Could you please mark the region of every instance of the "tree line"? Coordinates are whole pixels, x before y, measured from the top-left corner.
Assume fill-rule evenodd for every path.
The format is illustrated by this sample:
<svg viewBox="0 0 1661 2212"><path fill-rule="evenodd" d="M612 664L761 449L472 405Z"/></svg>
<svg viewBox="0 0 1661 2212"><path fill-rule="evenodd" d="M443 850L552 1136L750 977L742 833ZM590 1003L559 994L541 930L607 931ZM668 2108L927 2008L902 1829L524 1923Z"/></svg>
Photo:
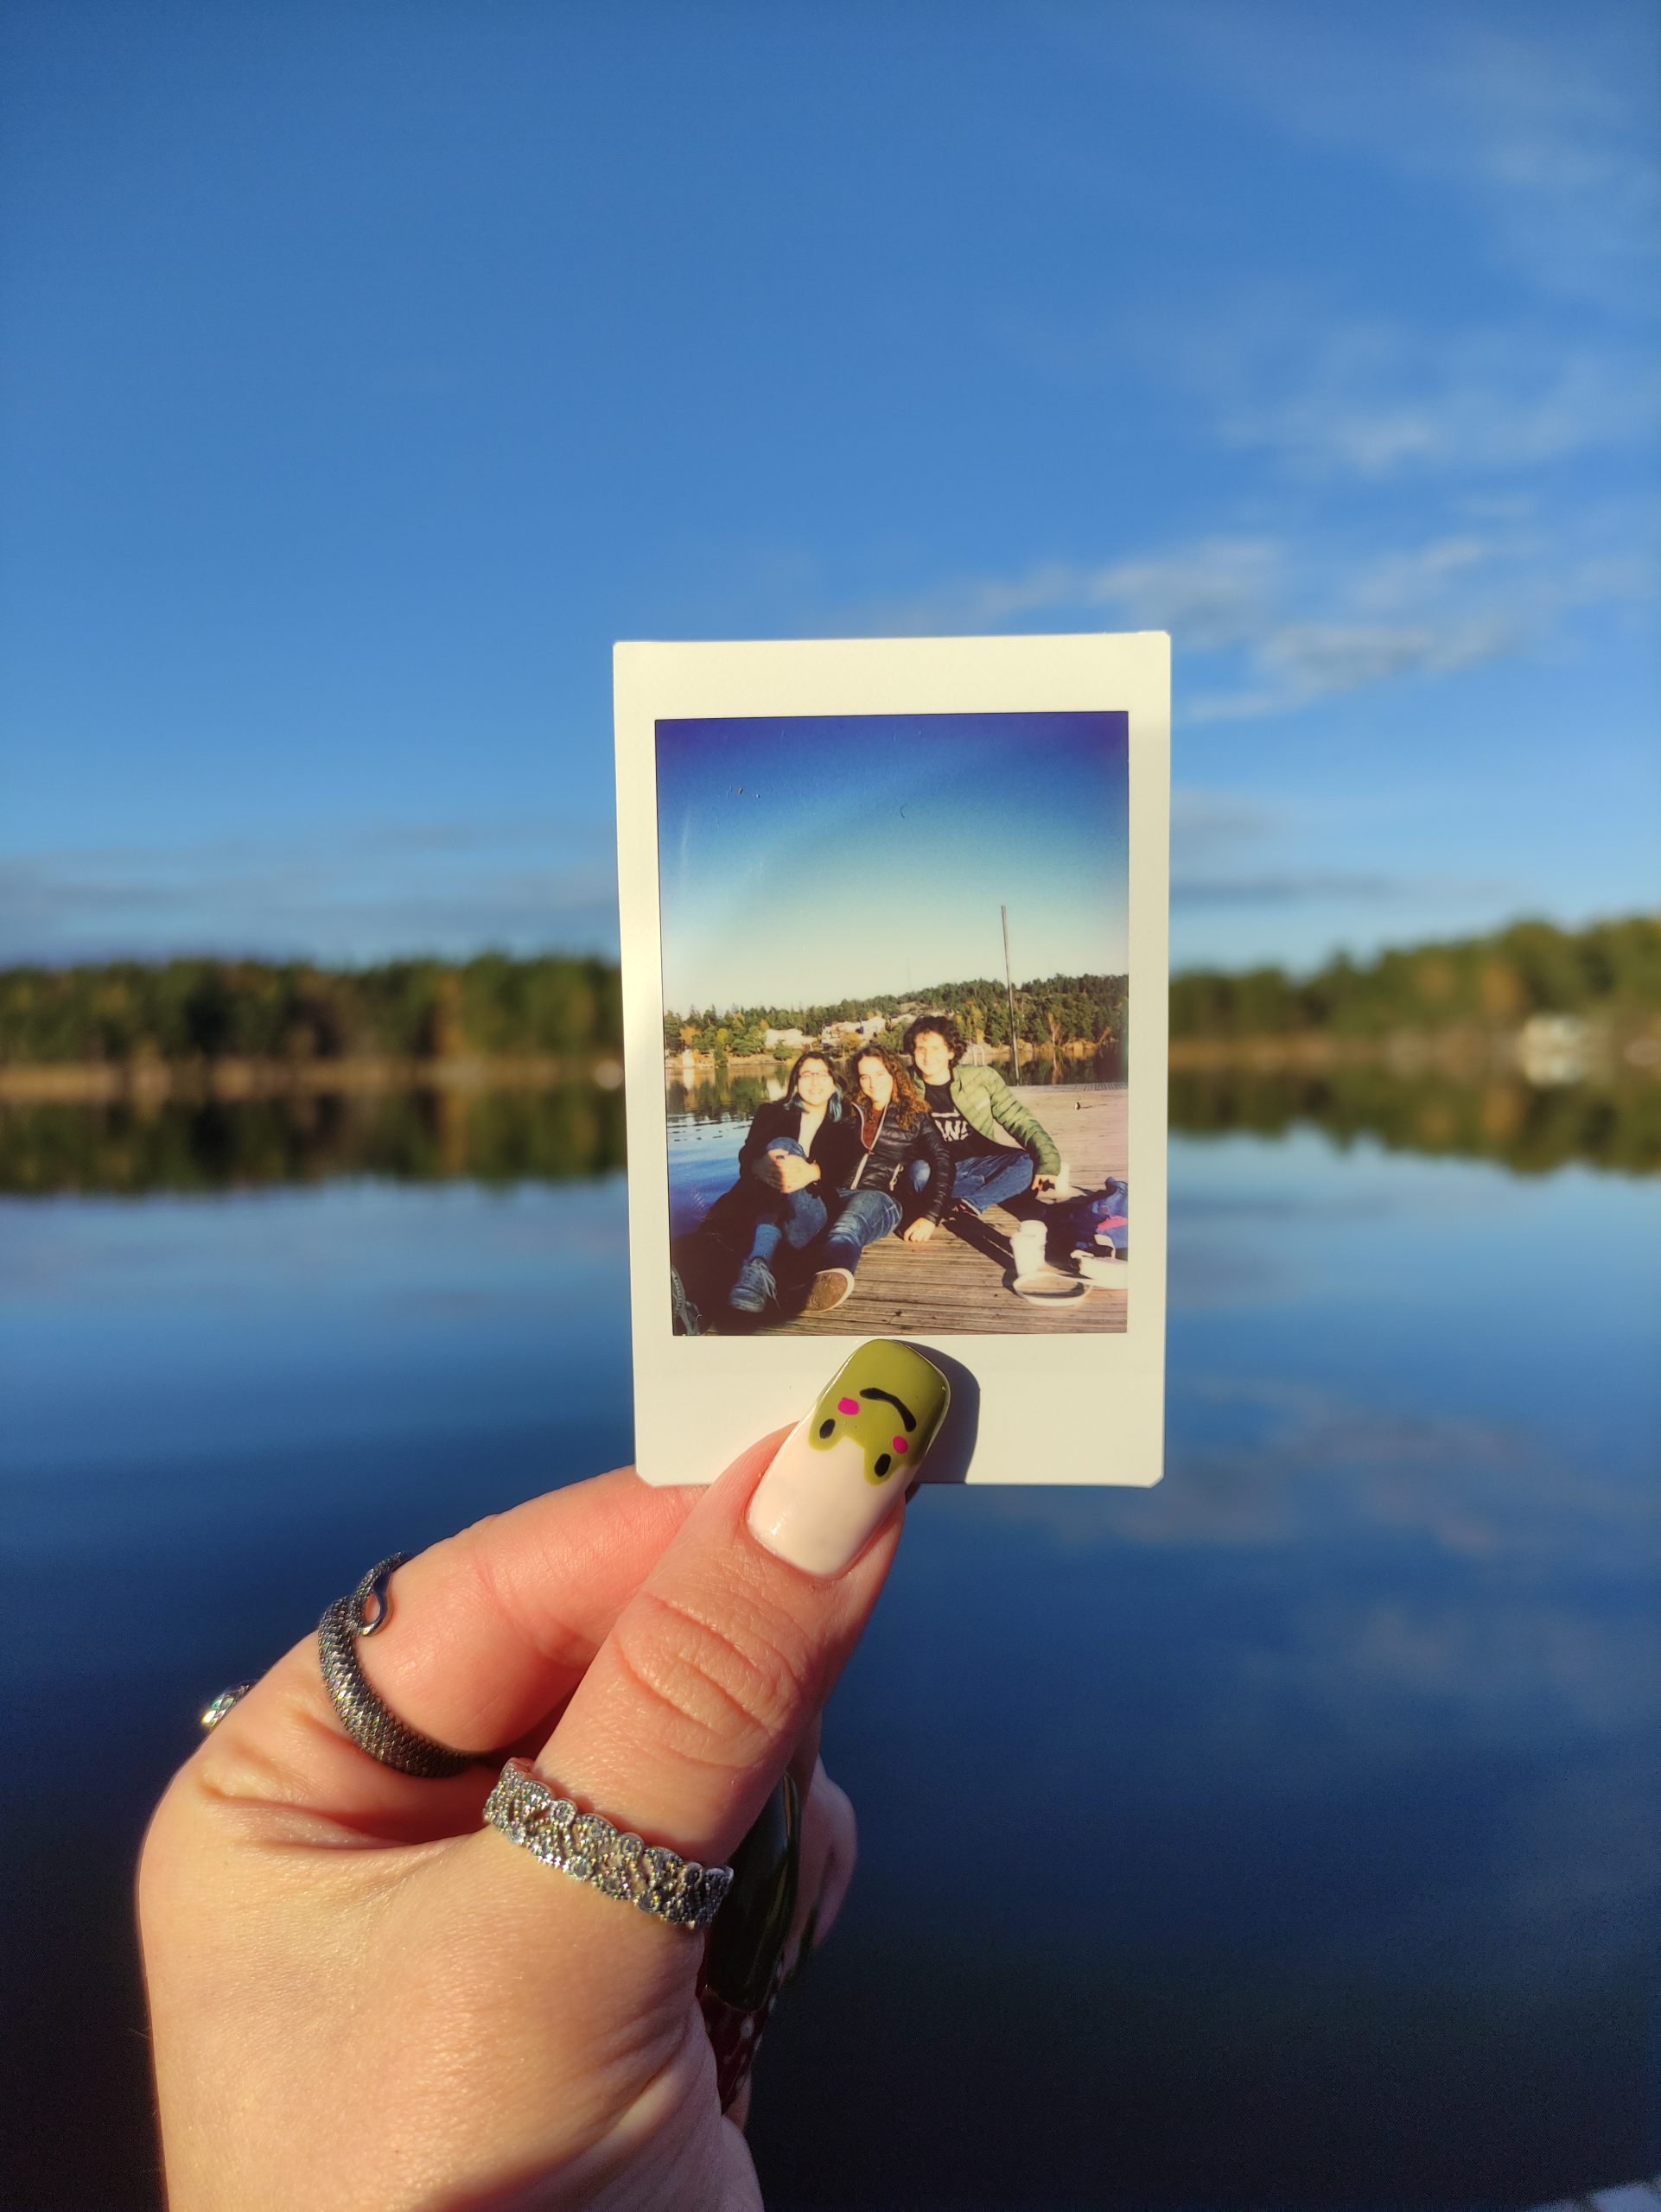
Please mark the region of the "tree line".
<svg viewBox="0 0 1661 2212"><path fill-rule="evenodd" d="M0 970L0 1064L170 1062L230 1059L306 1061L368 1056L424 1060L531 1054L582 1058L620 1051L620 1007L616 964L597 958L550 955L520 957L490 951L460 964L419 957L345 970L308 964L193 958L60 969L19 968Z"/></svg>
<svg viewBox="0 0 1661 2212"><path fill-rule="evenodd" d="M207 958L0 969L0 1063L19 1065L245 1059L304 1061L372 1055L417 1060L540 1054L577 1059L620 1052L621 1020L617 967L597 957L487 952L461 963L417 958L356 968ZM1461 1027L1510 1032L1537 1013L1638 1020L1661 1013L1661 916L1634 916L1569 931L1543 921L1524 921L1485 936L1388 951L1365 963L1340 956L1303 980L1276 966L1238 972L1189 971L1172 978L1170 1004L1174 1037L1224 1039L1324 1032L1363 1038ZM881 1016L890 1039L920 1010L951 1013L969 1036L1008 1045L1009 991L997 979L979 977L904 995L880 994L819 1004L672 1010L665 1016L665 1048L735 1056L764 1051L766 1031L798 1029L811 1038L832 1023ZM1069 1045L1109 1052L1123 1037L1128 987L1124 976L1088 975L1030 979L1016 990L1015 1027L1024 1045L1053 1052Z"/></svg>
<svg viewBox="0 0 1661 2212"><path fill-rule="evenodd" d="M1172 978L1171 1033L1174 1037L1220 1039L1320 1032L1363 1038L1462 1027L1512 1032L1532 1015L1636 1016L1661 1011L1661 916L1633 916L1569 931L1543 921L1525 920L1489 935L1387 951L1363 964L1340 955L1301 982L1274 965L1241 973L1193 969Z"/></svg>
<svg viewBox="0 0 1661 2212"><path fill-rule="evenodd" d="M665 1051L751 1057L773 1049L779 1057L792 1058L800 1046L786 1044L767 1046L768 1032L798 1032L811 1040L837 1023L862 1023L879 1014L884 1020L878 1041L895 1043L914 1015L926 1011L954 1016L967 1039L1008 1046L1011 1030L1008 986L990 978L964 982L937 984L920 993L879 994L821 1003L665 1011L664 1020ZM1128 982L1124 976L1057 976L1023 983L1015 988L1015 1026L1021 1042L1050 1051L1080 1043L1104 1052L1123 1039Z"/></svg>

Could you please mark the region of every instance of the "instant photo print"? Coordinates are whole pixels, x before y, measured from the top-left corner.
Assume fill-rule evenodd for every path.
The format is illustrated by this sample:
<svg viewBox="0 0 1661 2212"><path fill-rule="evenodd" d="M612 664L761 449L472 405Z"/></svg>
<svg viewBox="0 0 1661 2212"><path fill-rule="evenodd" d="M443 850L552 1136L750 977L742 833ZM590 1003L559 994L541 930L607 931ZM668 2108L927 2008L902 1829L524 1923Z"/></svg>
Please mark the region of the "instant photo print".
<svg viewBox="0 0 1661 2212"><path fill-rule="evenodd" d="M907 1344L949 1376L951 1406L922 1479L1149 1484L1160 1478L1164 1414L1169 639L1147 633L1085 637L617 646L615 696L637 1465L652 1482L707 1481L767 1429L802 1419L859 1340Z"/></svg>

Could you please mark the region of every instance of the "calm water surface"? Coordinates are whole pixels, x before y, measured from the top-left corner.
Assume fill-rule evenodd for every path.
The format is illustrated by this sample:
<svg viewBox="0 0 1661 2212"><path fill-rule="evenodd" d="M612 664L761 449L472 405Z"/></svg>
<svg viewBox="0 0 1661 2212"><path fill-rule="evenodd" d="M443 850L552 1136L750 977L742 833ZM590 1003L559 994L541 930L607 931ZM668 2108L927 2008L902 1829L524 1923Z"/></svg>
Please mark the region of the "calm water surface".
<svg viewBox="0 0 1661 2212"><path fill-rule="evenodd" d="M774 2206L1522 2206L1661 2166L1656 2090L1657 1446L1661 1182L1569 1166L1538 1177L1293 1132L1173 1141L1169 1472L1154 1493L979 1490L925 1494L882 1607L837 1698L826 1752L860 1806L865 1858L843 1928L770 2035L753 2137ZM16 2179L18 2205L144 2207L155 2202L125 1894L131 1851L205 1694L266 1663L376 1556L629 1456L624 1189L618 1174L568 1184L349 1180L220 1196L0 1199L0 1432L13 1815L7 1840Z"/></svg>

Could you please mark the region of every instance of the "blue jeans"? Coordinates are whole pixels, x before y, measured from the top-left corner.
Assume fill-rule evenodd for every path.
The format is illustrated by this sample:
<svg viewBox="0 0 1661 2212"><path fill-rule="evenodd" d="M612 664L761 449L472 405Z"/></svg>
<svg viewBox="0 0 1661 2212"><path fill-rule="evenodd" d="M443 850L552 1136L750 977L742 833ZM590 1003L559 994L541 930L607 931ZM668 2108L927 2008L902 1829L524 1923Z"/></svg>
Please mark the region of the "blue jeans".
<svg viewBox="0 0 1661 2212"><path fill-rule="evenodd" d="M889 1192L878 1189L856 1189L838 1194L844 1200L823 1247L823 1265L856 1270L862 1250L868 1244L892 1233L901 1219L901 1206Z"/></svg>
<svg viewBox="0 0 1661 2212"><path fill-rule="evenodd" d="M1032 1155L1023 1148L1002 1147L997 1152L955 1160L952 1197L979 1215L990 1205L1001 1203L1029 1187L1034 1177L1034 1166ZM930 1180L930 1168L926 1160L913 1160L907 1172L913 1190L921 1193Z"/></svg>
<svg viewBox="0 0 1661 2212"><path fill-rule="evenodd" d="M826 1209L814 1185L792 1192L772 1192L754 1230L748 1257L771 1263L781 1241L799 1252L818 1235L826 1224ZM768 1152L787 1152L800 1159L808 1155L795 1140L780 1137L767 1146Z"/></svg>

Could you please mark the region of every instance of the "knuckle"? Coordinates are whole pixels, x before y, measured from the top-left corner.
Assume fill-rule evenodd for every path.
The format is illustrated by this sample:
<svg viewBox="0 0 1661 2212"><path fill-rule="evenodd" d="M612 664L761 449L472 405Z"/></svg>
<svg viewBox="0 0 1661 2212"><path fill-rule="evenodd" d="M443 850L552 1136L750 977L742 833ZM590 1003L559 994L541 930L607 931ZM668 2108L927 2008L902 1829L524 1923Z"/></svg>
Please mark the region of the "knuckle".
<svg viewBox="0 0 1661 2212"><path fill-rule="evenodd" d="M735 1766L750 1764L776 1751L793 1733L811 1700L811 1658L805 1636L787 1617L754 1604L729 1607L719 1623L679 1601L644 1592L618 1624L615 1640L619 1661L634 1686L655 1709L665 1749L701 1764Z"/></svg>
<svg viewBox="0 0 1661 2212"><path fill-rule="evenodd" d="M595 1643L570 1622L565 1609L548 1605L545 1592L557 1585L558 1559L550 1559L534 1579L526 1575L520 1556L488 1540L493 1523L501 1516L493 1516L470 1527L456 1540L457 1605L495 1624L517 1643L528 1644L545 1667L580 1673L592 1657Z"/></svg>
<svg viewBox="0 0 1661 2212"><path fill-rule="evenodd" d="M471 1525L443 1548L455 1571L455 1589L462 1608L474 1611L487 1620L514 1628L519 1627L517 1592L504 1574L500 1554L487 1540L488 1521Z"/></svg>

